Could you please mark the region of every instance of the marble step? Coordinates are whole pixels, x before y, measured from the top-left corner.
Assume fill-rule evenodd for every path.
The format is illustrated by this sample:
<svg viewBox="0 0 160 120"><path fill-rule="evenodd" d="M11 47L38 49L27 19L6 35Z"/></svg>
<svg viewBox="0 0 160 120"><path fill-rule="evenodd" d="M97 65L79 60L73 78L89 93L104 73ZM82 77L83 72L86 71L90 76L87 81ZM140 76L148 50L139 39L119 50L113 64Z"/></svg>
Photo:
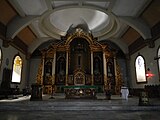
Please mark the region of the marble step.
<svg viewBox="0 0 160 120"><path fill-rule="evenodd" d="M154 106L156 105L145 106L131 105L127 104L129 105L110 104L102 102L103 103L95 102L55 102L39 101L35 101L33 102L29 101L25 103L14 103L4 104L0 104L0 111L6 110L17 111L81 111L79 110L86 111L123 111L121 110L128 111L145 111L143 110L152 111L160 111L160 106L158 105Z"/></svg>

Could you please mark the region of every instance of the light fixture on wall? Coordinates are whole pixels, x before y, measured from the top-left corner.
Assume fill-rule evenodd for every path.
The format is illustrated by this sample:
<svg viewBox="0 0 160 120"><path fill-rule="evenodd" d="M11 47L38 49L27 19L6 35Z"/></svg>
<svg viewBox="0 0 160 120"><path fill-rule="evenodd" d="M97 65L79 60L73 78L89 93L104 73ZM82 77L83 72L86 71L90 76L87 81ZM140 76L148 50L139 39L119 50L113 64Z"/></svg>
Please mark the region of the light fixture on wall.
<svg viewBox="0 0 160 120"><path fill-rule="evenodd" d="M154 74L152 74L150 68L148 68L146 72L146 77L149 78L154 76Z"/></svg>
<svg viewBox="0 0 160 120"><path fill-rule="evenodd" d="M154 60L156 60L160 59L160 55L155 57L154 56Z"/></svg>

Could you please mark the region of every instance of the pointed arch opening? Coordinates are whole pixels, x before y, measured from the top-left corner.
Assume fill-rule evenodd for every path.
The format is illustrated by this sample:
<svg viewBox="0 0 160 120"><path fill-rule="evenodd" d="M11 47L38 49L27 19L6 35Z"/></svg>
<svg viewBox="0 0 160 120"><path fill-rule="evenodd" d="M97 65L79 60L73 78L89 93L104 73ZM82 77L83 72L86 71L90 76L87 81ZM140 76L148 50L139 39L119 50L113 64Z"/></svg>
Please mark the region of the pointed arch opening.
<svg viewBox="0 0 160 120"><path fill-rule="evenodd" d="M0 46L0 67L1 69L2 61L2 50Z"/></svg>
<svg viewBox="0 0 160 120"><path fill-rule="evenodd" d="M12 83L20 83L21 81L22 67L22 58L18 55L17 54L14 58L13 66L12 73L12 81L11 79Z"/></svg>
<svg viewBox="0 0 160 120"><path fill-rule="evenodd" d="M138 55L135 61L136 75L137 83L140 83L147 82L146 75L145 61L143 57L144 56Z"/></svg>

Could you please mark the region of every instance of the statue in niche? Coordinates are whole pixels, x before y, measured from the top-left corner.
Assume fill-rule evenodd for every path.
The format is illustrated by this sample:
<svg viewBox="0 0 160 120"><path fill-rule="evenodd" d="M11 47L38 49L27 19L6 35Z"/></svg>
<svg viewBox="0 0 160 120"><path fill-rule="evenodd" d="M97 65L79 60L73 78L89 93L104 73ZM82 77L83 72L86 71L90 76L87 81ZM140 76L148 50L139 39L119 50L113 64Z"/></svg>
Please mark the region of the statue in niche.
<svg viewBox="0 0 160 120"><path fill-rule="evenodd" d="M96 75L100 74L100 67L99 64L100 66L99 59L97 58L95 58L95 63L94 74Z"/></svg>
<svg viewBox="0 0 160 120"><path fill-rule="evenodd" d="M107 73L108 77L112 77L113 75L113 66L111 62L108 62L107 67L107 71L108 75Z"/></svg>
<svg viewBox="0 0 160 120"><path fill-rule="evenodd" d="M62 77L65 73L64 69L65 67L65 62L63 58L60 58L59 65L59 75L62 75Z"/></svg>
<svg viewBox="0 0 160 120"><path fill-rule="evenodd" d="M46 77L47 76L48 76L52 74L52 63L51 62L47 62L45 66Z"/></svg>
<svg viewBox="0 0 160 120"><path fill-rule="evenodd" d="M45 78L43 82L45 83L43 84L52 84L52 62L51 61L47 61L45 65Z"/></svg>

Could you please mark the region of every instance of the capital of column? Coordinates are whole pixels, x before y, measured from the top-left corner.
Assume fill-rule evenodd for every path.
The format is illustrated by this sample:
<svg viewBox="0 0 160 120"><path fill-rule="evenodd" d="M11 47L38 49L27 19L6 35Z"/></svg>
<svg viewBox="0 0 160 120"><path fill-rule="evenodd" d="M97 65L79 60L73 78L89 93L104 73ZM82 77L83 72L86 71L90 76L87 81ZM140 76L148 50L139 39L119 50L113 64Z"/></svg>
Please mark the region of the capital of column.
<svg viewBox="0 0 160 120"><path fill-rule="evenodd" d="M125 54L125 56L126 60L130 60L130 55L129 54Z"/></svg>
<svg viewBox="0 0 160 120"><path fill-rule="evenodd" d="M26 58L28 61L31 57L31 53L27 53Z"/></svg>
<svg viewBox="0 0 160 120"><path fill-rule="evenodd" d="M92 51L93 53L93 45L89 45L91 53Z"/></svg>
<svg viewBox="0 0 160 120"><path fill-rule="evenodd" d="M69 52L69 50L70 46L68 45L65 46L67 52Z"/></svg>
<svg viewBox="0 0 160 120"><path fill-rule="evenodd" d="M66 78L65 85L68 86L68 74L66 74Z"/></svg>
<svg viewBox="0 0 160 120"><path fill-rule="evenodd" d="M102 45L103 54L106 50L106 45Z"/></svg>
<svg viewBox="0 0 160 120"><path fill-rule="evenodd" d="M110 52L106 51L105 54L105 58L110 58L111 56Z"/></svg>

